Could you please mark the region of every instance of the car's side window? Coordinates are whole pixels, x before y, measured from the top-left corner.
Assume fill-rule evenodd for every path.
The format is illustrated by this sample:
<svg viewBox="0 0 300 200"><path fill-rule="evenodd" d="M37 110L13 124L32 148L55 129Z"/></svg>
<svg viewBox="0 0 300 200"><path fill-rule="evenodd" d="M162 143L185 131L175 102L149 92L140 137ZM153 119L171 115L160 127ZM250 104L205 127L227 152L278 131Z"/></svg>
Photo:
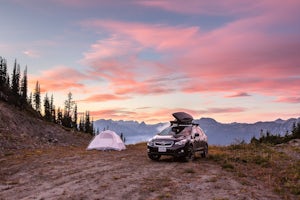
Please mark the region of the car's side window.
<svg viewBox="0 0 300 200"><path fill-rule="evenodd" d="M190 136L191 134L191 127L189 126L186 127L185 126L181 133L182 135L186 136Z"/></svg>

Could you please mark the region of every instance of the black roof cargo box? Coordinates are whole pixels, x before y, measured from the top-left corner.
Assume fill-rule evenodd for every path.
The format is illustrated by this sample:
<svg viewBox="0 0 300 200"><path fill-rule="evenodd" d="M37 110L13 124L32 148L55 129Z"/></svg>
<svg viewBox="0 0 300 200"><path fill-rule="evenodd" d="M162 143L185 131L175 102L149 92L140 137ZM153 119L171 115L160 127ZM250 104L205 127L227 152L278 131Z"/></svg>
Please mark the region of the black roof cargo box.
<svg viewBox="0 0 300 200"><path fill-rule="evenodd" d="M178 123L187 124L191 124L193 120L193 118L190 114L183 112L177 112L172 114L173 116L176 120L177 121L172 121L172 123Z"/></svg>

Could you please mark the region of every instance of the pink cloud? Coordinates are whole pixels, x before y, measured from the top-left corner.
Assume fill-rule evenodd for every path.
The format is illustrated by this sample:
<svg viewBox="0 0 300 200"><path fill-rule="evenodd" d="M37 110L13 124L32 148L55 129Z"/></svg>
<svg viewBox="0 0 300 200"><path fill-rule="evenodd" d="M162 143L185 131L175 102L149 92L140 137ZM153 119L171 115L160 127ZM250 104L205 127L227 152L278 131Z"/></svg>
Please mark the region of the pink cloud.
<svg viewBox="0 0 300 200"><path fill-rule="evenodd" d="M66 66L57 66L49 70L43 71L42 71L41 75L37 76L31 76L29 80L30 80L31 89L32 88L36 87L35 86L37 80L41 86L41 90L44 91L60 91L69 90L70 88L81 89L81 92L85 87L85 86L81 81L91 78L86 75L76 70Z"/></svg>
<svg viewBox="0 0 300 200"><path fill-rule="evenodd" d="M34 58L38 58L40 56L38 52L34 50L26 50L22 52L23 54L29 57Z"/></svg>
<svg viewBox="0 0 300 200"><path fill-rule="evenodd" d="M84 99L77 101L80 102L100 102L116 100L123 100L131 98L129 97L121 96L110 94L97 94L93 95Z"/></svg>
<svg viewBox="0 0 300 200"><path fill-rule="evenodd" d="M245 92L239 92L234 94L232 94L225 97L231 98L238 97L245 97L252 96Z"/></svg>
<svg viewBox="0 0 300 200"><path fill-rule="evenodd" d="M288 103L296 103L294 104L300 103L300 97L280 97L276 99L275 102Z"/></svg>
<svg viewBox="0 0 300 200"><path fill-rule="evenodd" d="M231 108L211 108L204 110L198 111L201 112L203 114L213 114L217 115L215 114L226 113L238 113L246 111L246 109L245 108L237 107L233 107Z"/></svg>
<svg viewBox="0 0 300 200"><path fill-rule="evenodd" d="M116 94L121 95L132 93L139 94L159 94L168 93L174 91L176 87L171 83L177 82L185 78L180 76L174 76L170 71L166 65L149 61L142 60L137 57L143 47L139 46L135 46L136 42L118 37L113 36L113 37L98 42L92 45L90 51L84 53L84 58L81 62L86 65L90 66L89 72L90 76L94 76L102 78L108 81L110 89L114 91Z"/></svg>
<svg viewBox="0 0 300 200"><path fill-rule="evenodd" d="M199 31L198 27L179 27L166 26L161 24L157 24L151 25L152 24L134 23L128 23L115 21L105 20L88 20L81 22L82 26L99 29L104 28L111 32L123 35L127 40L127 42L129 38L132 44L136 43L140 44L142 48L154 48L158 51L171 50L174 48L180 48L184 47L186 42L190 42L193 37L196 36ZM180 35L180 38L177 36Z"/></svg>
<svg viewBox="0 0 300 200"><path fill-rule="evenodd" d="M138 118L135 117L137 117L136 112L128 111L127 111L123 108L113 108L111 109L104 109L92 111L89 113L95 118L107 119L120 120L126 119L130 120L134 120Z"/></svg>
<svg viewBox="0 0 300 200"><path fill-rule="evenodd" d="M293 95L294 91L300 91L299 77L294 75L300 74L300 58L298 54L300 48L299 35L293 32L277 30L276 27L288 28L296 20L289 16L298 15L293 7L297 5L297 1L291 1L291 5L282 5L283 10L277 14L270 11L281 9L279 1L274 2L275 6L269 1L264 1L260 4L253 4L249 0L245 4L251 4L250 8L259 6L259 14L251 11L252 15L247 15L213 30L204 32L198 26L169 26L161 24L150 24L97 20L84 21L80 25L98 30L104 30L112 36L108 39L100 40L92 46L90 51L86 53L83 61L92 67L92 72L109 81L110 88L118 94L136 93L141 94L161 94L176 91L189 92L228 92L235 93L246 90L252 93L259 93L265 95L276 95L280 94ZM139 53L146 49L151 49L162 56L159 61L148 62L138 57ZM171 80L167 82L154 82L148 81L158 77L171 76L175 74L185 77L185 81ZM143 5L158 4L170 4L164 1L144 1ZM208 2L207 6L213 6L214 4ZM246 6L240 4L241 8Z"/></svg>

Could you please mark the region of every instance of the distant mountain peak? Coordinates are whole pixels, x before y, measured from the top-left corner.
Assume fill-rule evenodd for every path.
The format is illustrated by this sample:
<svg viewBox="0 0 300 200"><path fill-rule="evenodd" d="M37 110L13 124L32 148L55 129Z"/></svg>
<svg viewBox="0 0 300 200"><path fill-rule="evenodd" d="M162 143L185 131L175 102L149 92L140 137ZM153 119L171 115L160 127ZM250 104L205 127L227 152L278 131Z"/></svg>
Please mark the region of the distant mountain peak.
<svg viewBox="0 0 300 200"><path fill-rule="evenodd" d="M279 118L274 121L277 123L284 123L286 121L281 119L281 118Z"/></svg>
<svg viewBox="0 0 300 200"><path fill-rule="evenodd" d="M216 119L203 117L199 119L199 121L213 123L219 123L215 120Z"/></svg>

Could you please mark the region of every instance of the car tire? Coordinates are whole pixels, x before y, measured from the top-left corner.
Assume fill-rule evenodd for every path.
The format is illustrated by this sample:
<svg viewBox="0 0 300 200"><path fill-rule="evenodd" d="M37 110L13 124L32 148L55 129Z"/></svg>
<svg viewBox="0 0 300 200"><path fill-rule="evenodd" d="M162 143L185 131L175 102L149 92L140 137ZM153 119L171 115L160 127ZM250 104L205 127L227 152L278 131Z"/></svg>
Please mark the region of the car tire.
<svg viewBox="0 0 300 200"><path fill-rule="evenodd" d="M148 154L148 156L151 160L158 161L160 159L161 155L152 154Z"/></svg>
<svg viewBox="0 0 300 200"><path fill-rule="evenodd" d="M201 156L202 158L206 158L208 155L208 146L209 145L205 144L204 150L201 154Z"/></svg>
<svg viewBox="0 0 300 200"><path fill-rule="evenodd" d="M195 158L195 152L192 145L189 145L187 149L187 153L184 158L184 159L186 162L193 161Z"/></svg>

